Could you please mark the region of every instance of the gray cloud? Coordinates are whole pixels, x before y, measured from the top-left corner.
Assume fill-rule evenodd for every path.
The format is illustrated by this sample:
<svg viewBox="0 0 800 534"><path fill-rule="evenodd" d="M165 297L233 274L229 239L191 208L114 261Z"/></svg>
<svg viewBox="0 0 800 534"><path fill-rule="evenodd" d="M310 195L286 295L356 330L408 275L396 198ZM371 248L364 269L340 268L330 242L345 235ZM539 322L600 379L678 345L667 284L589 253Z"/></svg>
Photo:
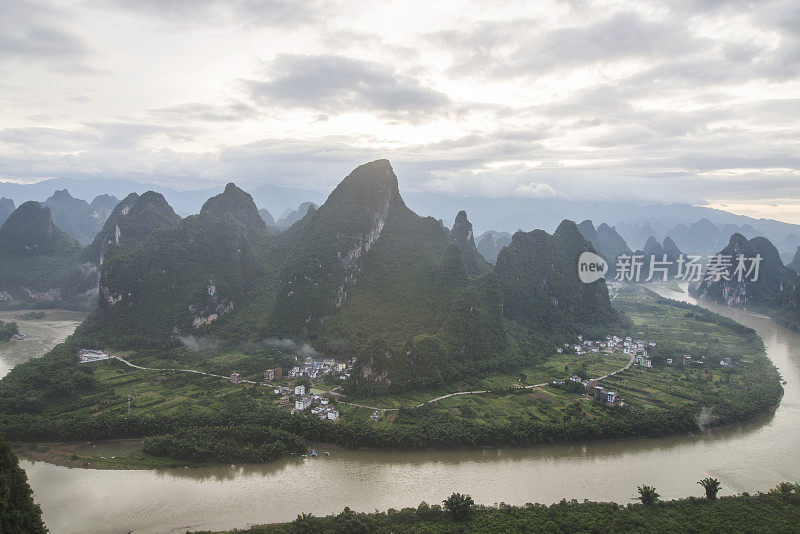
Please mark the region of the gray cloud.
<svg viewBox="0 0 800 534"><path fill-rule="evenodd" d="M258 117L258 111L252 106L242 102L235 101L224 105L214 105L197 102L190 103L164 108L154 109L149 112L155 117L176 121L203 121L215 123L220 122L234 122Z"/></svg>
<svg viewBox="0 0 800 534"><path fill-rule="evenodd" d="M734 1L680 0L668 3L644 0L634 7L577 0L560 9L479 13L473 6L455 3L451 21L420 15L420 24L403 20L403 32L392 31L377 5L201 0L121 0L111 3L45 4L0 0L0 65L15 75L0 77L0 91L7 127L0 129L0 178L29 179L55 176L124 178L198 188L235 179L245 186L269 182L326 192L357 164L381 157L391 158L405 191L431 190L462 195L552 195L595 199L610 195L670 201L699 201L725 193L730 199L769 194L777 198L798 198L797 89L800 78L800 3L795 0ZM141 59L133 30L113 46L95 40L87 13L125 34L128 27L146 32L141 47L166 47L162 55ZM110 69L99 84L89 64ZM174 74L191 64L190 83ZM346 123L341 114L360 113ZM108 64L119 56L120 68Z"/></svg>
<svg viewBox="0 0 800 534"><path fill-rule="evenodd" d="M262 105L317 109L326 113L357 111L376 111L392 117L413 117L438 111L450 102L445 94L425 87L413 78L397 74L377 63L330 55L280 55L266 65L267 79L243 81L253 100Z"/></svg>
<svg viewBox="0 0 800 534"><path fill-rule="evenodd" d="M88 50L87 45L81 37L59 26L59 19L64 15L57 6L22 0L0 0L0 59L60 58L84 55Z"/></svg>
<svg viewBox="0 0 800 534"><path fill-rule="evenodd" d="M430 36L435 43L450 49L456 58L450 72L467 76L496 76L509 77L539 75L555 69L561 69L601 62L606 63L628 58L671 57L701 48L707 41L692 34L682 20L650 21L633 12L621 12L589 25L549 29L539 21L528 19L505 21L481 22L470 28L437 32Z"/></svg>
<svg viewBox="0 0 800 534"><path fill-rule="evenodd" d="M316 0L305 0L301 3L288 0L115 0L113 4L124 9L160 19L171 24L188 25L199 23L211 25L231 23L247 27L254 26L289 26L310 24L318 20L330 7Z"/></svg>

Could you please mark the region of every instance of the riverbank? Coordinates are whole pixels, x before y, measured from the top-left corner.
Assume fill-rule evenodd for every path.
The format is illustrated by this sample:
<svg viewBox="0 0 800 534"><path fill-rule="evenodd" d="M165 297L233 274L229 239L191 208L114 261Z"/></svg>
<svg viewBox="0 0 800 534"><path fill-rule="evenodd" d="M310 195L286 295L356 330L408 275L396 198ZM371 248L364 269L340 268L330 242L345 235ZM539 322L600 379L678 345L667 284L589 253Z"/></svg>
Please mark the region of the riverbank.
<svg viewBox="0 0 800 534"><path fill-rule="evenodd" d="M618 504L611 502L563 501L549 506L540 504L480 506L461 505L456 511L445 509L439 504L420 503L418 507L384 512L357 513L346 507L340 514L318 517L304 513L291 523L261 525L234 532L257 534L298 534L308 532L367 532L377 534L401 532L423 532L432 534L504 532L549 533L563 531L575 532L652 533L718 532L735 533L764 532L797 532L800 526L800 485L784 483L766 493L748 494L712 499L693 497L650 504Z"/></svg>

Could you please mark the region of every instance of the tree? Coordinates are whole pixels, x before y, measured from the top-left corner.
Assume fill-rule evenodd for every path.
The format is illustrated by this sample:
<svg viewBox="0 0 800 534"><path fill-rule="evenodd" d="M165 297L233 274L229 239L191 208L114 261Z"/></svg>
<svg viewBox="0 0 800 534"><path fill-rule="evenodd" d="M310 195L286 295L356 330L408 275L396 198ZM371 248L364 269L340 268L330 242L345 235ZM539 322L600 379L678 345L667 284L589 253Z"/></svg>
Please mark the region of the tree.
<svg viewBox="0 0 800 534"><path fill-rule="evenodd" d="M697 482L704 488L706 494L706 498L710 500L716 500L718 491L721 487L721 483L715 478L708 477Z"/></svg>
<svg viewBox="0 0 800 534"><path fill-rule="evenodd" d="M656 491L654 487L645 485L638 487L639 496L638 498L643 505L651 506L655 504L659 500L660 496Z"/></svg>
<svg viewBox="0 0 800 534"><path fill-rule="evenodd" d="M527 374L523 372L519 374L519 381L522 382L526 382L527 380Z"/></svg>
<svg viewBox="0 0 800 534"><path fill-rule="evenodd" d="M296 519L292 523L301 534L312 534L320 532L319 521L313 514L302 513L298 515Z"/></svg>
<svg viewBox="0 0 800 534"><path fill-rule="evenodd" d="M453 493L450 497L443 501L444 509L450 513L454 521L459 522L464 521L469 518L472 512L472 508L474 504L473 500L469 495L457 493Z"/></svg>
<svg viewBox="0 0 800 534"><path fill-rule="evenodd" d="M41 519L41 508L34 502L31 489L28 483L25 471L18 466L18 458L8 443L0 438L0 532L22 532L34 534L40 534L48 532Z"/></svg>
<svg viewBox="0 0 800 534"><path fill-rule="evenodd" d="M312 383L310 379L306 374L301 374L298 378L296 382L296 386L305 386L306 392L306 393L310 393L310 390L312 386Z"/></svg>

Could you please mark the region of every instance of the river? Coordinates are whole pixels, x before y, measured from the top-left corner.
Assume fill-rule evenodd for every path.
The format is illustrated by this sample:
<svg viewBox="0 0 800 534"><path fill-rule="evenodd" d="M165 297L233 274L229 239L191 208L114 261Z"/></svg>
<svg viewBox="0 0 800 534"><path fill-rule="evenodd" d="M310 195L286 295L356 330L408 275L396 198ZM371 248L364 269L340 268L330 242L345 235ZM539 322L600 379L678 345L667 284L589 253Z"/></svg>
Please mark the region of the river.
<svg viewBox="0 0 800 534"><path fill-rule="evenodd" d="M643 482L655 486L664 499L704 494L695 481L712 475L722 482L721 495L766 490L783 481L800 481L800 336L759 315L703 304L757 330L765 343L768 354L788 382L782 403L773 415L733 427L692 436L683 435L654 439L639 439L515 448L448 451L343 451L324 458L292 458L265 465L149 471L108 471L68 468L40 462L22 461L49 528L54 534L93 533L181 533L189 529L243 528L251 524L292 520L301 512L320 514L337 513L347 506L362 512L417 505L421 500L435 504L455 491L468 493L479 503L552 503L567 498L629 502ZM663 295L694 303L686 294L660 288Z"/></svg>

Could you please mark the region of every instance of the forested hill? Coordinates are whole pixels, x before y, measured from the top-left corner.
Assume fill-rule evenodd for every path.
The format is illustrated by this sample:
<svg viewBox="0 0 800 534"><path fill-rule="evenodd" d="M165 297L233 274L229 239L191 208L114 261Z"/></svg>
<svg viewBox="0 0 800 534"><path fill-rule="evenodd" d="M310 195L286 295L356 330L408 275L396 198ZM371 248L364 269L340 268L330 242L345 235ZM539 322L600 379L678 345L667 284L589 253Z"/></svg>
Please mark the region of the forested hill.
<svg viewBox="0 0 800 534"><path fill-rule="evenodd" d="M80 245L57 227L52 220L50 208L33 201L21 204L0 227L0 304L4 307L17 307L23 305L45 307L67 307L88 309L96 304L97 269L94 264L85 260Z"/></svg>

